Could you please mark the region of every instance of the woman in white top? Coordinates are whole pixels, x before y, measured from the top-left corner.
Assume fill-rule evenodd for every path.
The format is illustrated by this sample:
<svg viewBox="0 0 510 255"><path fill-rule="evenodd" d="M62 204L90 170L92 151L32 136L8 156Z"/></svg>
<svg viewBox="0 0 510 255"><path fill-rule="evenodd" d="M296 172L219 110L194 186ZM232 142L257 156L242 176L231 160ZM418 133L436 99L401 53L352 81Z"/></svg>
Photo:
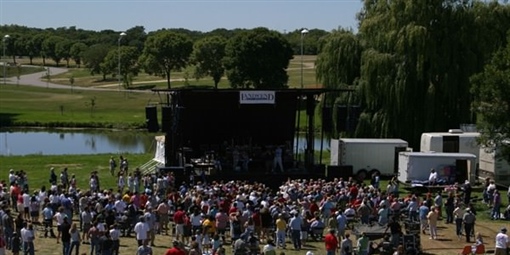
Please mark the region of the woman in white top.
<svg viewBox="0 0 510 255"><path fill-rule="evenodd" d="M71 236L71 242L68 255L71 255L74 247L75 248L76 246L75 254L77 255L81 254L79 252L79 250L81 240L80 233L77 228L77 224L76 223L72 223L71 227L69 231L69 232Z"/></svg>

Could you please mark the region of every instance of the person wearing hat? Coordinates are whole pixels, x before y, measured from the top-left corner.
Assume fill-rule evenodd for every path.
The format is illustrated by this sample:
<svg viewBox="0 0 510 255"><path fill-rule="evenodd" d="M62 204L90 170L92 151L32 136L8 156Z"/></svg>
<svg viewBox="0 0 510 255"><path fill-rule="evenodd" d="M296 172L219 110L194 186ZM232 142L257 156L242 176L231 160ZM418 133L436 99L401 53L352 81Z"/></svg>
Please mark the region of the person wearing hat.
<svg viewBox="0 0 510 255"><path fill-rule="evenodd" d="M505 255L507 254L507 250L509 247L509 239L507 234L507 230L504 226L502 229L501 227L500 233L497 234L495 240L495 255Z"/></svg>
<svg viewBox="0 0 510 255"><path fill-rule="evenodd" d="M466 211L463 216L463 220L465 232L466 240L467 243L470 243L470 238L472 234L474 227L476 219L476 217L471 210L471 208L467 208Z"/></svg>

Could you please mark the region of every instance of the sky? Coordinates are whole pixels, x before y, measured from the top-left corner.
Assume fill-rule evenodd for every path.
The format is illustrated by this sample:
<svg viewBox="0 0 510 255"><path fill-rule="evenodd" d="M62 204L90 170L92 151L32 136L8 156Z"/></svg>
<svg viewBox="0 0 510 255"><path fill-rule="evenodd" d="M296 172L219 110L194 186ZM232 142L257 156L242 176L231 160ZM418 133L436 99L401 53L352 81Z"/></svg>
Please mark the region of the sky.
<svg viewBox="0 0 510 255"><path fill-rule="evenodd" d="M284 33L302 28L319 29L330 31L339 27L357 29L356 13L360 10L362 5L361 0L148 0L144 1L140 0L0 0L0 24L5 25L13 24L39 28L54 28L75 26L82 29L98 31L108 29L123 31L136 26L144 26L147 32L165 28L182 28L206 32L219 28L225 29L264 27Z"/></svg>

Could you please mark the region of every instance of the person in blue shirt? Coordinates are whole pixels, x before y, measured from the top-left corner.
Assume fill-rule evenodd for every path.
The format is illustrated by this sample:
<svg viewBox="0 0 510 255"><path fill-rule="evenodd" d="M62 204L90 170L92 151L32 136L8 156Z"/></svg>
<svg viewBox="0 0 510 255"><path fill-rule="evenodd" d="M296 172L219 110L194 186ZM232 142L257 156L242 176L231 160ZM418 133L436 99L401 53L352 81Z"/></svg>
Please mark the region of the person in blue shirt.
<svg viewBox="0 0 510 255"><path fill-rule="evenodd" d="M412 198L407 208L407 209L409 213L409 220L412 221L418 221L417 217L418 215L418 205L416 197L412 197Z"/></svg>
<svg viewBox="0 0 510 255"><path fill-rule="evenodd" d="M425 203L422 202L421 205L418 210L419 212L419 216L422 233L425 234L425 230L427 229L428 225L427 216L430 210L429 209L425 204Z"/></svg>
<svg viewBox="0 0 510 255"><path fill-rule="evenodd" d="M345 230L347 226L347 219L341 210L339 210L336 212L337 216L336 218L337 224L337 236L339 240L342 240L345 236Z"/></svg>
<svg viewBox="0 0 510 255"><path fill-rule="evenodd" d="M50 232L50 236L53 238L56 238L55 234L54 234L52 226L53 218L53 211L50 203L47 203L45 207L42 212L43 220L45 231L44 237L46 238L48 236L48 232Z"/></svg>
<svg viewBox="0 0 510 255"><path fill-rule="evenodd" d="M289 222L289 227L291 230L291 236L294 247L297 251L301 249L301 232L302 220L299 216L299 214L296 210L291 212L292 217Z"/></svg>

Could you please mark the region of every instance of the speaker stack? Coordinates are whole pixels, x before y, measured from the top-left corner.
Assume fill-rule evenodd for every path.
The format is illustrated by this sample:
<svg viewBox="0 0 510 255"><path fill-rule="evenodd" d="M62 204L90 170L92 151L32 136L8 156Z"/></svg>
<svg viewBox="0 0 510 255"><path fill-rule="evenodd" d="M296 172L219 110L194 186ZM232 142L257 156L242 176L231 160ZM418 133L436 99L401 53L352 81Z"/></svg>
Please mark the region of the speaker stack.
<svg viewBox="0 0 510 255"><path fill-rule="evenodd" d="M159 130L159 126L157 114L157 107L153 105L148 105L150 106L146 106L145 113L146 111L146 127L148 132L158 132Z"/></svg>
<svg viewBox="0 0 510 255"><path fill-rule="evenodd" d="M405 250L414 249L418 254L422 251L420 235L420 229L421 227L419 222L417 222L405 221L404 223L405 229L404 227L406 234L403 236L402 241Z"/></svg>

